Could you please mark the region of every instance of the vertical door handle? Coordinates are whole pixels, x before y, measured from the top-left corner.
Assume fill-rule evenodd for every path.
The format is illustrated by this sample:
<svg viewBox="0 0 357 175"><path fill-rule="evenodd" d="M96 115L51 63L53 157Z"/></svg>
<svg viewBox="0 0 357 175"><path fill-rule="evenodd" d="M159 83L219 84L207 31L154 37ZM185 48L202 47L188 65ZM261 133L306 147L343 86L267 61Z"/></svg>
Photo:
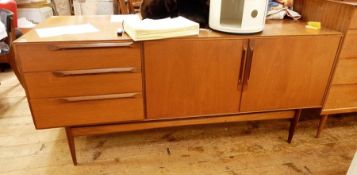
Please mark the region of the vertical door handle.
<svg viewBox="0 0 357 175"><path fill-rule="evenodd" d="M248 45L249 42L248 41L244 41L242 51L240 66L239 73L238 81L238 85L239 85L243 84L244 73L245 64L247 55Z"/></svg>
<svg viewBox="0 0 357 175"><path fill-rule="evenodd" d="M250 79L252 63L253 62L254 52L255 43L254 40L250 40L248 47L247 60L246 62L244 74L245 74L243 81L243 84L248 84L248 80Z"/></svg>

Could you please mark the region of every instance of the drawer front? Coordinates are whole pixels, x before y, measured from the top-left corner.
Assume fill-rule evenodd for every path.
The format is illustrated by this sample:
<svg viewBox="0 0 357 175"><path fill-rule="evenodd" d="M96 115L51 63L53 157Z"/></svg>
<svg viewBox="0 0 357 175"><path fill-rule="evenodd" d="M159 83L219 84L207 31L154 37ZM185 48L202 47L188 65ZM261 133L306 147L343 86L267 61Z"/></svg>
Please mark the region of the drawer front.
<svg viewBox="0 0 357 175"><path fill-rule="evenodd" d="M353 58L355 59L340 59L339 63L338 63L334 77L333 84L337 85L338 84L357 84L357 58Z"/></svg>
<svg viewBox="0 0 357 175"><path fill-rule="evenodd" d="M34 99L30 100L31 107L33 116L35 121L36 127L40 129L47 128L71 126L81 125L100 124L128 121L143 120L144 118L143 100L141 93L130 93L126 94L119 94L99 96L89 96L65 98L41 99Z"/></svg>
<svg viewBox="0 0 357 175"><path fill-rule="evenodd" d="M357 57L357 30L349 30L346 34L344 41L344 43L342 48L340 57L343 58L352 58Z"/></svg>
<svg viewBox="0 0 357 175"><path fill-rule="evenodd" d="M62 70L92 69L114 67L141 67L141 44L128 42L126 43L90 43L70 44L52 43L24 45L18 45L16 51L21 63L21 68L23 72L53 71Z"/></svg>
<svg viewBox="0 0 357 175"><path fill-rule="evenodd" d="M354 13L352 18L351 19L350 29L357 29L357 7L355 7Z"/></svg>
<svg viewBox="0 0 357 175"><path fill-rule="evenodd" d="M333 113L346 112L350 112L357 111L357 84L353 85L333 85L330 90L329 94L322 113L324 114Z"/></svg>
<svg viewBox="0 0 357 175"><path fill-rule="evenodd" d="M25 73L24 76L28 92L29 98L53 98L57 97L80 96L121 93L134 92L142 92L142 80L141 73L136 71L134 68L111 68L109 69L99 69L71 71Z"/></svg>

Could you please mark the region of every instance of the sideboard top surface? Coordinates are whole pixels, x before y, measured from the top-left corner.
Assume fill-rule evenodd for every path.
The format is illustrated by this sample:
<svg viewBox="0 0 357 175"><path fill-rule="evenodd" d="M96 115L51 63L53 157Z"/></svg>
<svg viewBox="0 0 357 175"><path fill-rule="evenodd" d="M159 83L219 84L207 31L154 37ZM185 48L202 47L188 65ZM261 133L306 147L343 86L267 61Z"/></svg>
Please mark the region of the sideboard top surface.
<svg viewBox="0 0 357 175"><path fill-rule="evenodd" d="M65 35L53 37L49 37L43 38L39 37L36 31L32 30L27 33L20 38L14 42L18 44L24 43L43 42L55 42L78 41L127 41L132 39L126 35L119 37L116 32L118 28L121 28L122 23L118 22L111 22L111 16L56 16L50 18L43 22L39 24L36 28L42 28L62 26L66 25L85 24L89 23L96 27L100 32L71 35ZM263 37L280 36L297 36L324 35L337 35L342 34L336 31L325 28L320 30L306 29L305 26L305 22L301 21L285 20L268 20L265 27L264 31L260 33L248 35L240 35L228 34L214 31L210 30L201 30L199 36L185 37L185 39L200 38L216 38L239 39Z"/></svg>

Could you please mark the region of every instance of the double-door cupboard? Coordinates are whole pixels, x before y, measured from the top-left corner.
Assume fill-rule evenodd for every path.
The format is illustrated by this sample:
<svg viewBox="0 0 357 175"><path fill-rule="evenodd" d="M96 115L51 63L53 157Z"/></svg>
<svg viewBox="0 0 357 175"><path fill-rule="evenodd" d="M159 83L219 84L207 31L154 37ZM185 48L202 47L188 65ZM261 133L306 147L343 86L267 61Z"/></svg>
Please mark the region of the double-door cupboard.
<svg viewBox="0 0 357 175"><path fill-rule="evenodd" d="M170 118L219 114L230 114L256 112L289 109L312 108L321 107L339 42L339 37L329 36L312 37L308 36L293 36L289 37L281 37L246 39L187 39L144 42L145 68L145 79L147 98L147 118Z"/></svg>

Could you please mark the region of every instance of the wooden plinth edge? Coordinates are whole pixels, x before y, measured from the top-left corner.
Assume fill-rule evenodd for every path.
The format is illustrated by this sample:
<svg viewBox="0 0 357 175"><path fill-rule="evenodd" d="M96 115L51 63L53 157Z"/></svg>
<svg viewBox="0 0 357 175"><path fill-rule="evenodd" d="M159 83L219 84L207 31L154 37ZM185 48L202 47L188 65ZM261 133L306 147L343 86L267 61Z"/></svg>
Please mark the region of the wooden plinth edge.
<svg viewBox="0 0 357 175"><path fill-rule="evenodd" d="M80 136L84 136L101 135L114 133L144 130L162 128L173 127L188 126L210 124L226 123L246 121L272 120L279 119L290 119L291 123L288 142L291 143L293 136L299 120L301 114L301 110L287 110L289 111L268 112L260 113L246 114L223 116L219 116L191 118L168 120L160 120L146 121L134 123L113 124L107 125L86 126L76 127L66 127L66 132L69 146L72 158L74 165L77 165L77 161L75 149L74 137Z"/></svg>

